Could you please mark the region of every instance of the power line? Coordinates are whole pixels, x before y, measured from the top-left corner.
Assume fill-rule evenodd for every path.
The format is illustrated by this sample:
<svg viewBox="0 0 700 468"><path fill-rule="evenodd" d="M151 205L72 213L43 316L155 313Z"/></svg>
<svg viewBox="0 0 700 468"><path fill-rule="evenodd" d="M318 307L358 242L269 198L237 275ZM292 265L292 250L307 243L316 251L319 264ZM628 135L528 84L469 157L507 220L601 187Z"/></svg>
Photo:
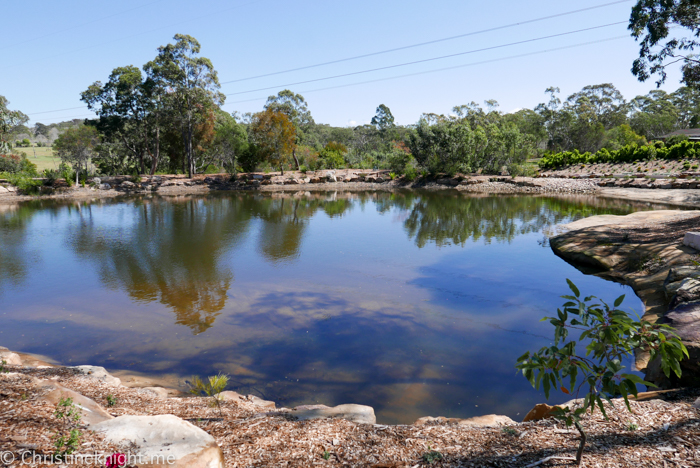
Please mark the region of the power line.
<svg viewBox="0 0 700 468"><path fill-rule="evenodd" d="M45 34L45 35L35 37L0 48L0 50L3 50L15 47L19 45L23 44L48 37L57 34L71 30L84 26L96 23L96 22L111 18L117 16L161 2L162 0L158 0L127 10L117 13L96 19L60 30Z"/></svg>
<svg viewBox="0 0 700 468"><path fill-rule="evenodd" d="M280 85L255 89L227 94L227 96L232 96L273 89L283 88L296 85L333 79L361 74L395 68L449 58L486 51L549 39L603 28L623 24L627 22L625 21L592 27L531 39L520 41L463 52L403 63L337 75L333 76L302 81Z"/></svg>
<svg viewBox="0 0 700 468"><path fill-rule="evenodd" d="M36 115L50 113L59 112L68 110L83 109L85 108L84 104L83 106L68 108L56 110L37 112L24 114L27 115Z"/></svg>
<svg viewBox="0 0 700 468"><path fill-rule="evenodd" d="M522 54L515 55L460 65L406 74L354 83L302 91L300 92L305 94L366 84L422 75L486 64L542 54L557 51L575 48L579 47L628 38L628 35L623 35L599 40L586 42L572 45L553 48ZM258 98L229 102L225 104L234 104L252 102L266 100L267 96Z"/></svg>
<svg viewBox="0 0 700 468"><path fill-rule="evenodd" d="M245 81L288 73L303 70L349 61L360 59L413 48L457 39L501 30L511 28L517 26L529 24L579 13L623 3L628 3L633 0L619 0L613 2L543 17L491 28L458 35L414 44L385 50L341 59L301 67L275 72L254 76L223 82L221 84L227 84Z"/></svg>

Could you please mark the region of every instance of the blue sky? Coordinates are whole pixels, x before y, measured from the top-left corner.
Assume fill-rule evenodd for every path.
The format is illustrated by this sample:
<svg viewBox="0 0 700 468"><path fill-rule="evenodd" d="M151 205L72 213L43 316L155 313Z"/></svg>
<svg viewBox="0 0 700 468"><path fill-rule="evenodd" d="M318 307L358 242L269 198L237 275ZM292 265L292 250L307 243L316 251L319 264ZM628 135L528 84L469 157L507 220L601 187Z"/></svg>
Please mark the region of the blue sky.
<svg viewBox="0 0 700 468"><path fill-rule="evenodd" d="M202 55L211 59L222 82L230 81L498 27L613 2L609 0L562 1L536 0L475 1L471 0L356 0L351 2L332 0L201 0L197 2L178 0L122 0L118 2L77 0L5 2L4 40L0 48L4 64L0 79L0 94L10 99L10 107L29 114L33 122L47 123L92 116L86 109L45 112L82 106L78 95L96 80L105 81L113 68L128 65L141 66L155 56L157 47L170 42L176 33L190 34L202 43ZM340 126L368 123L380 103L389 106L399 124L413 124L423 112L448 113L453 106L495 98L505 113L523 107L531 108L545 100L544 90L550 86L560 86L563 98L589 84L612 82L629 99L655 88L653 80L641 84L629 71L639 49L625 27L634 0L598 9L390 53L330 65L223 85L221 90L228 95L225 111L254 112L261 110L267 96L287 87L305 96L316 122ZM285 85L491 47L616 23L625 23L521 44L384 70L290 86ZM671 92L678 87L679 73L674 69L663 89ZM435 73L433 69L460 67ZM395 76L431 72L400 78Z"/></svg>

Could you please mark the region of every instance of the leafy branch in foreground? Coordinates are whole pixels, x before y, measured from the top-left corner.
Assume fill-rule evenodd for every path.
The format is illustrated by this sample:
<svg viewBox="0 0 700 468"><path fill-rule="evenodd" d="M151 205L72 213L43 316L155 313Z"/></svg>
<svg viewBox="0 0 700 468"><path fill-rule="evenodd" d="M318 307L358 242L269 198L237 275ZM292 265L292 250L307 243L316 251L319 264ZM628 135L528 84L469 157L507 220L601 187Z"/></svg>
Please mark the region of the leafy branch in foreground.
<svg viewBox="0 0 700 468"><path fill-rule="evenodd" d="M668 378L671 372L680 377L681 371L679 363L689 353L671 327L661 324L652 324L646 321L633 321L624 311L617 309L623 303L624 295L616 299L612 308L608 304L594 296L585 297L582 301L578 288L567 278L567 282L574 295L561 296L568 301L557 312L557 317L545 317L555 328L553 346L545 347L534 353L527 352L519 358L516 366L536 389L542 387L548 400L552 389L559 389L566 394L573 394L578 398L582 391L585 393L582 405L573 410L568 407L556 409L552 415L566 423L567 427L574 425L582 436L576 456L576 463L580 464L586 440L586 434L581 424L581 419L589 409L592 415L597 406L607 420L607 416L603 400L613 405L611 398L621 395L630 413L629 394L637 396L637 384L655 386L634 374L624 372L623 359L632 355L635 349L649 350L652 359L660 358L663 371ZM567 340L572 331L581 331L578 341L573 339ZM577 344L585 344L585 354L577 353Z"/></svg>
<svg viewBox="0 0 700 468"><path fill-rule="evenodd" d="M74 404L73 399L69 397L64 399L62 396L56 406L54 417L61 423L62 427L54 436L54 441L55 451L54 455L57 460L63 460L65 456L72 454L79 446L82 433L77 427L81 418L82 410Z"/></svg>

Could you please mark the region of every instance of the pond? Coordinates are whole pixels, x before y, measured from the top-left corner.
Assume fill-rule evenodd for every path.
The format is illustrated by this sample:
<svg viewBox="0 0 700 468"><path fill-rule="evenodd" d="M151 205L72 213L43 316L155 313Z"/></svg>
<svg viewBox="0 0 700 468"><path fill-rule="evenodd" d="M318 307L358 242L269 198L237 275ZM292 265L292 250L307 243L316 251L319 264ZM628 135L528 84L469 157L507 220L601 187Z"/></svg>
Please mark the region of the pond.
<svg viewBox="0 0 700 468"><path fill-rule="evenodd" d="M415 192L221 193L201 196L126 198L91 202L41 201L0 207L0 344L14 350L45 355L65 365L88 364L179 378L223 372L231 376L231 389L273 400L279 405L360 403L374 406L379 423L410 423L422 416L468 417L496 412L519 420L534 404L545 400L513 368L518 355L550 343L551 326L538 320L556 310L567 291L565 278L571 278L584 293L610 300L627 292L626 306L642 312L641 303L628 288L581 273L553 254L546 239L556 225L596 214L624 214L652 207L590 197L478 196L451 191Z"/></svg>

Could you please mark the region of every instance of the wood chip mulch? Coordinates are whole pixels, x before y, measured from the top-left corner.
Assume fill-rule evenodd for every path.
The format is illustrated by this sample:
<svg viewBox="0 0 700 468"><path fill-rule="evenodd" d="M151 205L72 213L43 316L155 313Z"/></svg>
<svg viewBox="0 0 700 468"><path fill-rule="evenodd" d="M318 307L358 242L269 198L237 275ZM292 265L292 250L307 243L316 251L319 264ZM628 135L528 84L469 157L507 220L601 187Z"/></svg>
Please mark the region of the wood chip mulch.
<svg viewBox="0 0 700 468"><path fill-rule="evenodd" d="M0 374L0 455L7 450L19 457L23 452L49 454L53 452L52 436L58 429L53 406L40 401L41 394L33 385L32 378L51 379L96 401L115 416L173 414L189 421L211 434L222 448L228 468L259 467L370 467L378 468L421 467L551 467L574 466L573 462L550 457L573 457L579 441L578 433L553 420L517 424L511 427L477 428L441 422L419 426L360 425L343 420L294 421L283 414L266 416L250 402L223 402L221 411L210 406L209 399L192 397L163 399L140 389L108 386L98 381L62 368L34 369L10 368L12 374ZM604 420L598 411L583 422L589 436L582 465L588 467L700 467L700 410L692 405L700 394L700 389L689 389L664 395L667 399L631 403L633 414L627 411L622 403L608 409L609 420ZM107 446L99 436L85 429L81 452L114 453L115 448ZM437 451L441 457L430 464L423 455ZM109 408L106 404L108 394L117 398L117 404ZM23 466L19 464L4 465L0 461L0 468ZM54 464L38 464L33 466L61 466Z"/></svg>

